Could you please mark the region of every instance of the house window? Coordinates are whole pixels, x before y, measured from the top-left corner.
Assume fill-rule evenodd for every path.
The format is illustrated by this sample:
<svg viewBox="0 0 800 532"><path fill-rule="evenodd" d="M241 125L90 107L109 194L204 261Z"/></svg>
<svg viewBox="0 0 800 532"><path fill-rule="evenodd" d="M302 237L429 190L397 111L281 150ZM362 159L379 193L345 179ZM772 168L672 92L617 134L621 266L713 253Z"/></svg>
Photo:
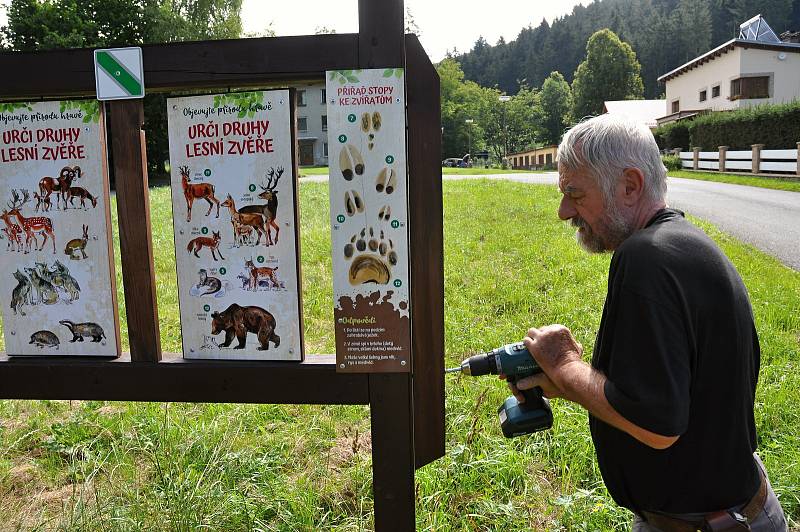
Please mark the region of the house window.
<svg viewBox="0 0 800 532"><path fill-rule="evenodd" d="M324 143L323 144L323 157L328 157L328 143L326 142Z"/></svg>
<svg viewBox="0 0 800 532"><path fill-rule="evenodd" d="M538 163L539 165L543 165L544 163L544 154L540 154L538 157Z"/></svg>
<svg viewBox="0 0 800 532"><path fill-rule="evenodd" d="M525 159L524 164L526 167L530 165L529 160L529 156L526 155L524 158Z"/></svg>
<svg viewBox="0 0 800 532"><path fill-rule="evenodd" d="M746 99L769 98L769 76L760 76L756 77L742 77L731 81L731 100L742 99Z"/></svg>
<svg viewBox="0 0 800 532"><path fill-rule="evenodd" d="M707 100L707 90L703 89L705 90L700 91L699 96L699 101L702 102L703 102Z"/></svg>
<svg viewBox="0 0 800 532"><path fill-rule="evenodd" d="M297 93L297 106L299 107L303 107L307 105L306 96L306 91L304 90L298 90Z"/></svg>
<svg viewBox="0 0 800 532"><path fill-rule="evenodd" d="M327 115L322 115L321 118L321 123L322 131L327 131Z"/></svg>
<svg viewBox="0 0 800 532"><path fill-rule="evenodd" d="M671 103L672 114L673 113L675 113L679 112L680 108L679 104L679 100L676 100Z"/></svg>
<svg viewBox="0 0 800 532"><path fill-rule="evenodd" d="M546 164L550 165L551 163L552 165L552 155L553 154L550 153L546 154Z"/></svg>
<svg viewBox="0 0 800 532"><path fill-rule="evenodd" d="M307 117L298 117L298 130L301 131L307 131L308 129L308 124Z"/></svg>
<svg viewBox="0 0 800 532"><path fill-rule="evenodd" d="M321 99L320 103L322 104L326 104L326 89L321 89Z"/></svg>
<svg viewBox="0 0 800 532"><path fill-rule="evenodd" d="M715 98L720 96L720 86L719 84L712 87L712 98Z"/></svg>

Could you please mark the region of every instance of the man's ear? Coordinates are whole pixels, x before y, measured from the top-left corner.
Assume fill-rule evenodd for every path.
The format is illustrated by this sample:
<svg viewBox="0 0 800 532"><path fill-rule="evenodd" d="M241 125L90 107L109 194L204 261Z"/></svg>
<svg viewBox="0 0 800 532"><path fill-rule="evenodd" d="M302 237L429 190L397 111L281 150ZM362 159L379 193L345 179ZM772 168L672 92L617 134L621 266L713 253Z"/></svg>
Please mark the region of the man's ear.
<svg viewBox="0 0 800 532"><path fill-rule="evenodd" d="M633 167L635 168L627 168L623 171L622 184L624 187L624 192L623 201L626 206L632 206L638 203L644 192L645 177L640 169Z"/></svg>

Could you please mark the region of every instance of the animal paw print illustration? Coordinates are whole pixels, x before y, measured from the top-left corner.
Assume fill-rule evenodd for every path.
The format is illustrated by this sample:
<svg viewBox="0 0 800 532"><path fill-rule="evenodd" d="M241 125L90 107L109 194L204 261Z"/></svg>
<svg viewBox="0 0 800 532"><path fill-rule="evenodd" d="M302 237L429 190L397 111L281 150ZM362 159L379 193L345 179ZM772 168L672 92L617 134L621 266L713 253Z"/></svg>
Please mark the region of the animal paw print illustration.
<svg viewBox="0 0 800 532"><path fill-rule="evenodd" d="M391 276L391 268L397 265L398 258L393 246L391 239L386 239L383 230L377 235L371 226L368 231L363 228L360 233L353 235L349 243L345 245L343 251L345 259L352 260L348 275L349 282L354 286L371 283L384 285L389 283Z"/></svg>
<svg viewBox="0 0 800 532"><path fill-rule="evenodd" d="M351 181L354 176L359 176L363 175L365 168L363 158L359 150L353 144L347 144L342 147L339 158L340 168L342 175L346 181Z"/></svg>
<svg viewBox="0 0 800 532"><path fill-rule="evenodd" d="M384 167L379 173L376 178L375 187L378 193L384 192L387 194L392 194L395 190L397 186L397 174L392 168Z"/></svg>
<svg viewBox="0 0 800 532"><path fill-rule="evenodd" d="M371 151L374 147L375 134L380 130L382 123L382 118L380 113L377 111L371 114L367 112L363 113L361 119L361 126L362 132L368 135L368 149Z"/></svg>
<svg viewBox="0 0 800 532"><path fill-rule="evenodd" d="M364 210L364 203L359 193L355 190L345 191L344 204L345 202L345 211L348 217L352 217L357 213L362 213Z"/></svg>

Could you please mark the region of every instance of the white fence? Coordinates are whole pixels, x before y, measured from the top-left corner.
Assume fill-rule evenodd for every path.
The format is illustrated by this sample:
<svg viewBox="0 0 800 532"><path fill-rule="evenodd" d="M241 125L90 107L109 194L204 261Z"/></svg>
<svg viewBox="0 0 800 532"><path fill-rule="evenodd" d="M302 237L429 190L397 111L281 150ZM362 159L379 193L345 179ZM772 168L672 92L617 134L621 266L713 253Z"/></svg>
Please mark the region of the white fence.
<svg viewBox="0 0 800 532"><path fill-rule="evenodd" d="M757 145L750 150L729 151L723 146L717 151L700 151L699 147L692 151L681 151L677 153L681 160L682 167L687 169L732 172L770 173L791 176L800 175L800 160L798 160L798 149L766 150Z"/></svg>

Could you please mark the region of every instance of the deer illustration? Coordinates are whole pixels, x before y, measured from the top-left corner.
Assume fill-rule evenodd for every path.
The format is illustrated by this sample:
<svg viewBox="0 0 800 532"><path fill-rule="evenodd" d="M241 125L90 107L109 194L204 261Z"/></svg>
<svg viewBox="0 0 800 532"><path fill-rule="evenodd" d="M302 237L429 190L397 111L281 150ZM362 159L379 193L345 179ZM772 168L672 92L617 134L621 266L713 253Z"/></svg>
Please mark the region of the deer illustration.
<svg viewBox="0 0 800 532"><path fill-rule="evenodd" d="M278 243L279 226L276 221L277 214L278 200L276 187L280 178L285 171L281 166L276 169L272 168L268 171L266 176L268 179L266 186L260 185L262 191L258 196L268 202L266 204L246 206L239 210L240 213L258 213L265 217L267 225L266 231L267 235L267 246L272 245L273 243L271 236L270 227L275 228L275 236L274 245Z"/></svg>
<svg viewBox="0 0 800 532"><path fill-rule="evenodd" d="M4 210L0 216L0 219L7 225L3 230L8 238L7 250L9 249L13 249L16 243L16 251L22 251L22 245L21 236L22 230L19 225L16 224L11 221L9 211Z"/></svg>
<svg viewBox="0 0 800 532"><path fill-rule="evenodd" d="M73 180L81 178L81 168L78 166L71 167L67 166L61 169L58 178L49 177L43 177L39 183L39 195L49 203L49 198L52 193L56 191L56 205L59 210L60 204L59 200L63 200L65 210L66 208L67 192L72 185Z"/></svg>
<svg viewBox="0 0 800 532"><path fill-rule="evenodd" d="M216 203L216 217L219 217L220 202L214 195L215 189L213 184L203 183L190 184L190 172L188 166L179 167L182 180L182 185L187 204L187 222L191 221L192 206L195 199L205 199L209 204L209 209L206 215L207 217Z"/></svg>
<svg viewBox="0 0 800 532"><path fill-rule="evenodd" d="M34 192L33 195L37 202L37 204L35 208L35 212L39 213L40 207L42 212L47 212L51 209L52 205L49 196L44 196L44 197L39 194Z"/></svg>
<svg viewBox="0 0 800 532"><path fill-rule="evenodd" d="M7 202L9 209L8 214L12 216L16 216L19 223L26 234L25 251L26 255L30 250L30 242L32 238L35 246L39 243L34 234L43 234L44 238L41 245L36 251L41 251L47 242L48 236L52 241L54 255L56 252L56 242L51 219L46 217L35 217L25 218L21 213L19 209L30 200L29 191L22 189L23 198L20 200L18 190L12 189L12 201Z"/></svg>
<svg viewBox="0 0 800 532"><path fill-rule="evenodd" d="M243 213L236 210L235 203L231 195L229 193L225 200L221 205L228 208L231 216L231 222L233 226L234 234L234 242L237 242L238 227L249 226L256 230L258 236L257 237L256 245L258 245L263 234L269 235L268 230L265 226L264 221L264 217L259 213Z"/></svg>

